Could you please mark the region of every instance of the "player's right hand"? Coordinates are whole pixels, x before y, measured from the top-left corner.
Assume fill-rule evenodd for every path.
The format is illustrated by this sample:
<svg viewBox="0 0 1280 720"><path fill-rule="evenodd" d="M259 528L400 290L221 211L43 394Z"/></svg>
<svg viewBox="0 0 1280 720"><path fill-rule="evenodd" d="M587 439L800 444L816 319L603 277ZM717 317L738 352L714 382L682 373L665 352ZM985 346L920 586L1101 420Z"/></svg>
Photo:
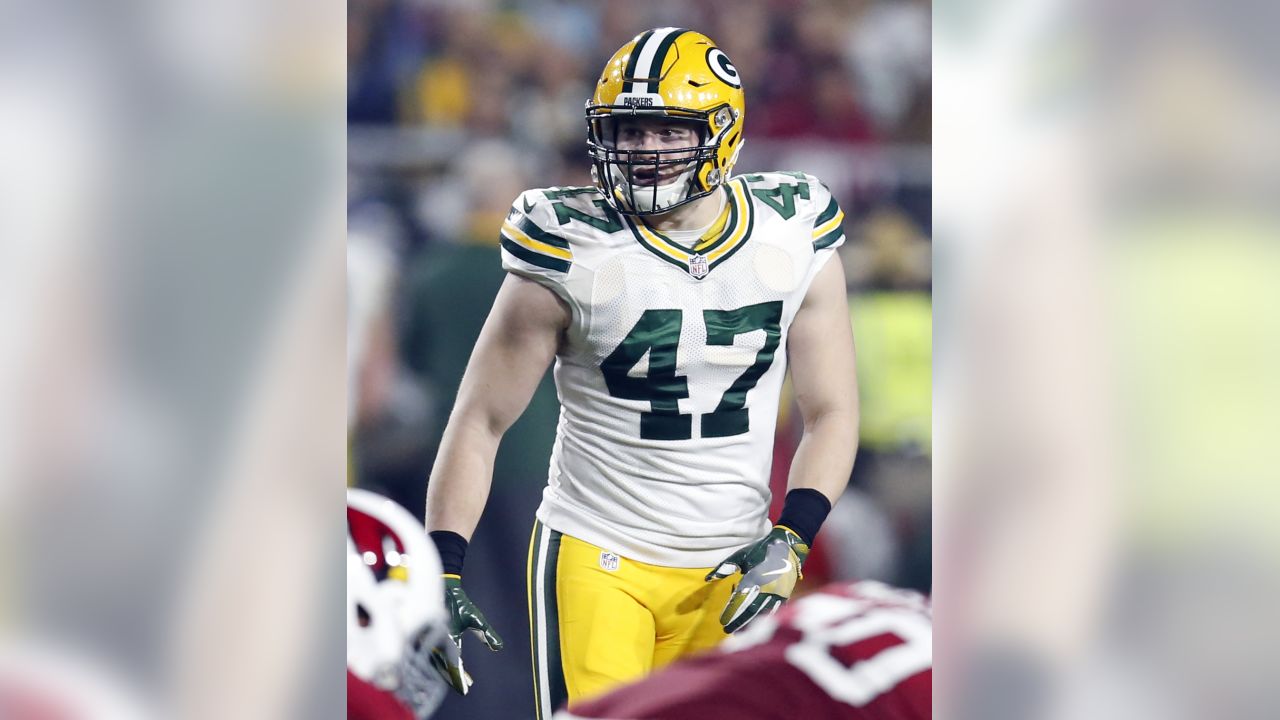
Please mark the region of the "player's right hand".
<svg viewBox="0 0 1280 720"><path fill-rule="evenodd" d="M449 639L433 652L432 665L452 688L460 694L465 695L474 681L464 669L461 654L462 636L469 631L475 633L493 651L501 650L504 644L480 610L470 599L462 587L460 577L447 574L444 578L445 590L445 604L449 611Z"/></svg>
<svg viewBox="0 0 1280 720"><path fill-rule="evenodd" d="M706 581L721 580L739 572L743 575L719 618L727 634L732 634L745 627L757 617L770 614L789 599L802 575L801 567L809 552L809 546L791 529L778 524L766 536L730 555L706 576Z"/></svg>

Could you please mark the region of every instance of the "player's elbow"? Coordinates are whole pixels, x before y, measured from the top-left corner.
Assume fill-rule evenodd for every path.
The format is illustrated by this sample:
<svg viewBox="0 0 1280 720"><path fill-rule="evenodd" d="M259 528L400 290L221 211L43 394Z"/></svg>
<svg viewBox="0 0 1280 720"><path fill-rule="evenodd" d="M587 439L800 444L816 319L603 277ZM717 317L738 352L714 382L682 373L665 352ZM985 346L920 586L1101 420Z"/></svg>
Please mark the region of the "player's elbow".
<svg viewBox="0 0 1280 720"><path fill-rule="evenodd" d="M856 405L834 405L822 408L805 417L804 425L806 433L819 433L856 441L858 435L859 419Z"/></svg>
<svg viewBox="0 0 1280 720"><path fill-rule="evenodd" d="M457 405L450 416L445 434L474 443L496 446L511 424L503 415L486 408L461 405Z"/></svg>
<svg viewBox="0 0 1280 720"><path fill-rule="evenodd" d="M798 393L796 397L798 409L801 415L805 432L815 431L821 428L824 432L843 433L850 433L856 438L859 422L859 405L856 390L827 387L819 391Z"/></svg>

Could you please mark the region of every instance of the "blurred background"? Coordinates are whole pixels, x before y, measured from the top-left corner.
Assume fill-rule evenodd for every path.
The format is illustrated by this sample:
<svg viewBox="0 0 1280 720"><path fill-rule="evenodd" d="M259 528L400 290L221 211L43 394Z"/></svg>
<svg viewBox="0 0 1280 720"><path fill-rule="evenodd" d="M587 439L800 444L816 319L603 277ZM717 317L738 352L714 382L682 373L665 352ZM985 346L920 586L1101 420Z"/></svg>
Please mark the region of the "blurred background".
<svg viewBox="0 0 1280 720"><path fill-rule="evenodd" d="M497 231L516 196L526 188L591 184L585 149L584 104L607 59L630 38L653 26L687 27L707 34L725 50L745 79L747 141L735 171L804 170L826 181L846 212L847 243L840 250L848 279L849 309L856 336L862 414L860 450L850 485L816 541L804 583L812 588L834 579L875 578L929 592L931 585L931 101L930 4L914 0L677 2L350 0L348 7L348 334L352 483L392 496L421 518L431 464L471 348L503 277ZM504 438L496 463L492 495L467 557L467 588L505 637L508 649L493 655L472 642L465 654L478 686L471 697L446 701L441 718L533 717L524 574L529 534L545 478L559 408L549 373L524 415ZM784 400L774 462L775 517L800 431L799 419Z"/></svg>
<svg viewBox="0 0 1280 720"><path fill-rule="evenodd" d="M674 24L708 30L742 69L749 95L744 169L809 169L836 187L849 213L849 246L891 263L848 259L852 268L916 268L914 248L934 248L932 285L937 301L933 449L937 716L991 719L1273 718L1279 705L1280 509L1276 428L1280 426L1280 240L1276 2L1185 0L1164 3L934 0L931 80L926 8L900 3L801 4L703 3L432 5L284 0L22 1L0 4L0 687L0 716L126 718L317 718L342 716L342 477L376 479L414 510L450 390L439 366L450 345L425 338L411 361L405 306L416 257L475 254L497 283L491 219L463 228L490 197L459 201L467 172L449 158L487 138L525 178L491 199L499 213L522 187L581 181L581 91L549 106L562 120L537 122L514 102L544 58L524 55L522 86L451 109L418 88L423 69L501 83L523 36L570 50L544 54L582 69L535 82L588 83L612 49L645 26ZM546 458L507 461L503 493L528 503L482 521L477 568L521 560ZM481 663L525 657L523 590L490 569L479 597L520 604L500 625L511 647L497 655L467 647L479 683L474 701L498 694L526 708L528 673ZM854 526L897 541L897 576L910 585L911 498L922 474L905 468L892 487L865 475L852 484L877 503ZM850 272L864 387L877 370L858 299L878 293L919 303L923 278L871 282ZM769 114L768 100L831 74L824 116ZM858 460L858 473L928 458L907 443ZM912 114L926 107L933 90L932 182ZM453 16L480 13L486 42L454 43ZM438 329L489 302L458 293L444 318L414 321ZM549 428L534 422L509 439L545 449ZM566 152L557 159L558 142L512 142L519 132L564 132ZM854 560L874 557L875 539L857 539ZM796 73L796 57L821 57L811 74ZM894 351L921 358L920 342L900 340Z"/></svg>

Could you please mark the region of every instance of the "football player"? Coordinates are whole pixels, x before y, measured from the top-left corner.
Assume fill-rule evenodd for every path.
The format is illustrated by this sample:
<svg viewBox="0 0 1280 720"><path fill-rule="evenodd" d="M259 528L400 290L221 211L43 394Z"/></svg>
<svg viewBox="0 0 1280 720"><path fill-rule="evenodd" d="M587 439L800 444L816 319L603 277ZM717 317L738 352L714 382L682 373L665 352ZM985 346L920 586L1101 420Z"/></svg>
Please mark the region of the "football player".
<svg viewBox="0 0 1280 720"><path fill-rule="evenodd" d="M701 720L726 716L741 720L792 720L796 718L822 718L832 720L925 720L932 717L932 630L930 605L922 595L873 582L866 582L832 585L802 598L777 615L759 621L722 644L719 650L677 663L641 681L599 697L580 702L556 714L553 720Z"/></svg>
<svg viewBox="0 0 1280 720"><path fill-rule="evenodd" d="M423 720L432 714L448 690L438 673L430 667L455 650L447 635L448 614L443 603L440 562L432 545L423 535L417 521L403 508L386 498L361 489L347 490L347 672L348 718L355 720Z"/></svg>
<svg viewBox="0 0 1280 720"><path fill-rule="evenodd" d="M537 716L545 720L563 701L593 694L711 646L776 608L791 595L814 536L849 478L856 448L857 414L854 356L843 272L834 250L844 241L839 204L817 178L797 171L731 175L744 141L745 104L741 77L727 55L703 34L679 28L657 28L636 36L611 57L585 110L595 186L531 189L519 195L501 229L502 259L508 274L474 349L429 482L426 525L442 556L454 640L471 630L496 650L502 641L462 588L464 553L487 500L496 448L551 362L562 407L546 490L534 524L527 568ZM804 428L779 521L770 525L768 480L780 389L789 364ZM461 665L450 667L451 685L465 693Z"/></svg>

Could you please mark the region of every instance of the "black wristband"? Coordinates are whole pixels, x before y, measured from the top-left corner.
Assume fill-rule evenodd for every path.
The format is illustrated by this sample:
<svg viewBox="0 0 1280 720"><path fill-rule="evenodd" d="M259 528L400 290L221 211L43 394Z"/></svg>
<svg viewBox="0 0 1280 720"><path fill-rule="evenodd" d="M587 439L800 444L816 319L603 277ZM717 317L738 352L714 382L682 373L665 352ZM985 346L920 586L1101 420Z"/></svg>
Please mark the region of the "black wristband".
<svg viewBox="0 0 1280 720"><path fill-rule="evenodd" d="M469 542L460 535L451 531L433 531L428 534L435 545L440 557L443 573L448 574L461 575L463 564Z"/></svg>
<svg viewBox="0 0 1280 720"><path fill-rule="evenodd" d="M812 546L813 541L831 509L831 503L820 491L809 488L793 489L787 493L782 511L776 524L784 526L797 534L805 544Z"/></svg>

